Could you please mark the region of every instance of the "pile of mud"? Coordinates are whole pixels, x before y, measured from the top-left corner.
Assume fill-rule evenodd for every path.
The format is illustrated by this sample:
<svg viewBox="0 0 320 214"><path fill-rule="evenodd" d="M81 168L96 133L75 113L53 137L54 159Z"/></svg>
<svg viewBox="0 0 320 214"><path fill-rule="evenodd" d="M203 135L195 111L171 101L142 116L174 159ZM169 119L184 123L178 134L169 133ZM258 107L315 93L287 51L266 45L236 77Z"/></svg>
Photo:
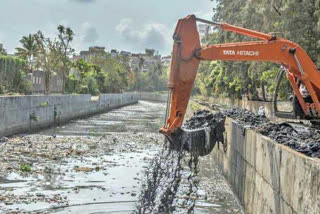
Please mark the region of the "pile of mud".
<svg viewBox="0 0 320 214"><path fill-rule="evenodd" d="M310 157L320 158L320 130L310 127L308 133L298 133L294 128L289 125L285 123L281 124L268 123L256 131L260 132L260 133L269 137L279 143L287 146L293 149Z"/></svg>
<svg viewBox="0 0 320 214"><path fill-rule="evenodd" d="M274 140L279 143L287 146L310 157L320 158L320 129L316 127L305 127L304 130L299 130L293 125L289 123L273 123L265 117L252 113L247 110L234 108L224 111L223 114L237 121L241 126L245 127L249 127L254 129L258 132ZM302 126L301 124L297 124L297 126Z"/></svg>
<svg viewBox="0 0 320 214"><path fill-rule="evenodd" d="M192 118L185 123L183 129L178 130L173 136L176 145L172 145L174 142L165 141L162 151L155 157L146 171L142 190L137 208L136 213L194 213L195 202L198 197L197 191L199 183L199 179L198 175L199 171L199 156L212 150L216 142L223 142L224 123L225 119L224 115L220 114L214 115L208 111L199 111L194 114ZM188 168L188 175L183 174L185 168ZM190 184L186 186L179 185L182 183ZM196 132L203 128L205 131Z"/></svg>
<svg viewBox="0 0 320 214"><path fill-rule="evenodd" d="M200 110L196 112L195 112L191 119L187 120L184 125L183 127L187 129L193 130L196 129L210 127L216 130L218 137L221 137L217 140L223 140L223 135L219 135L224 132L224 126L225 116L220 112L213 114L206 110Z"/></svg>
<svg viewBox="0 0 320 214"><path fill-rule="evenodd" d="M264 116L258 115L247 110L243 109L236 108L232 108L221 112L224 114L224 115L230 117L235 120L242 126L249 127L247 126L254 127L259 127L265 124L271 122Z"/></svg>

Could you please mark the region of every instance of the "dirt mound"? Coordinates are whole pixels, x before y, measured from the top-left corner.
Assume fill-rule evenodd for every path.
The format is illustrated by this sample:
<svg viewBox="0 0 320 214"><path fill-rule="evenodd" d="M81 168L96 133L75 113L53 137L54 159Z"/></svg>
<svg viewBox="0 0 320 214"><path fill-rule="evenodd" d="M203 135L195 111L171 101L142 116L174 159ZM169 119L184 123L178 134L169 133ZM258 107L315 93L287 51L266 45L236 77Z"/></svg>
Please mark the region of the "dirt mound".
<svg viewBox="0 0 320 214"><path fill-rule="evenodd" d="M309 127L305 126L303 131L299 130L293 125L289 123L284 123L276 124L278 123L273 123L265 117L253 113L247 110L235 108L233 108L223 112L223 114L237 121L240 125L244 126L248 126L254 129L258 132L274 140L279 143L287 146L310 157L315 157L320 158L320 132L319 128L315 127ZM298 126L302 126L301 124L297 124Z"/></svg>
<svg viewBox="0 0 320 214"><path fill-rule="evenodd" d="M200 110L196 112L195 112L193 116L188 120L185 123L183 127L187 129L192 129L190 130L208 127L219 127L223 129L222 132L224 131L224 127L220 127L220 125L223 125L225 120L225 116L221 113L212 114L212 113L206 110Z"/></svg>
<svg viewBox="0 0 320 214"><path fill-rule="evenodd" d="M245 126L249 126L258 127L270 122L265 116L258 115L251 112L247 110L243 109L235 108L231 108L233 109L229 109L222 112L225 116L231 117L231 118L236 120L241 125Z"/></svg>
<svg viewBox="0 0 320 214"><path fill-rule="evenodd" d="M313 157L320 158L320 131L313 128L308 128L309 134L302 133L298 133L294 128L289 125L285 123L281 124L269 123L262 126L261 128L257 129L258 132L269 137L279 143L287 146L291 148L308 156Z"/></svg>

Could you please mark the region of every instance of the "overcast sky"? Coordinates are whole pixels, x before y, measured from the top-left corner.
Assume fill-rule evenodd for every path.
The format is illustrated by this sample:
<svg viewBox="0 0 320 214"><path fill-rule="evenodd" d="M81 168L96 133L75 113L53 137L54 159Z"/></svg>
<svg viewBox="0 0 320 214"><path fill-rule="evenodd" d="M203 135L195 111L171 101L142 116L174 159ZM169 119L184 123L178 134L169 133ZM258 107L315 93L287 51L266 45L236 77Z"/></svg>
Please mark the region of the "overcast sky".
<svg viewBox="0 0 320 214"><path fill-rule="evenodd" d="M18 45L22 36L42 30L47 36L52 37L56 34L56 29L59 23L72 28L76 35L73 44L77 53L94 45L105 46L107 50L114 48L120 50L125 50L135 52L143 52L145 48L153 48L159 50L161 54L167 54L171 52L172 36L175 25L178 19L190 14L195 14L200 17L211 19L213 4L210 0L1 0L0 27L0 41L8 51L9 53L13 53Z"/></svg>

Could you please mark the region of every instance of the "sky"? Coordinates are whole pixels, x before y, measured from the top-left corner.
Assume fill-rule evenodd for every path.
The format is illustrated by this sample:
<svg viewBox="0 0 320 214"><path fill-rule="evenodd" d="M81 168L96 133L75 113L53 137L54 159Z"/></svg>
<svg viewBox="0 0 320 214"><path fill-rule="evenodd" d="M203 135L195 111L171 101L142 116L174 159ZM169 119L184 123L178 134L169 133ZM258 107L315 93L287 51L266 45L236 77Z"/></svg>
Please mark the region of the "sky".
<svg viewBox="0 0 320 214"><path fill-rule="evenodd" d="M157 50L163 55L170 54L172 47L172 36L177 20L190 14L194 14L201 18L211 19L213 12L214 3L209 0L1 0L0 27L0 43L3 43L5 49L12 54L19 45L19 41L22 37L40 30L47 36L53 38L57 33L57 26L61 24L72 29L75 33L75 37L72 45L77 52L88 49L89 46L105 46L107 51L111 49L123 50L137 53L144 52L144 48L152 48Z"/></svg>

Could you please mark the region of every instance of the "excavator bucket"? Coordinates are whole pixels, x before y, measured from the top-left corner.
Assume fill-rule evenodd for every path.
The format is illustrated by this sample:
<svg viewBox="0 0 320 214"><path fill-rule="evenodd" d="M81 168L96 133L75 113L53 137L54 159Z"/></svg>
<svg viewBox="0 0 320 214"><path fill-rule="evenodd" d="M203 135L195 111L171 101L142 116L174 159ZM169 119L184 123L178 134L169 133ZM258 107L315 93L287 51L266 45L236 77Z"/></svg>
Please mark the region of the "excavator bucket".
<svg viewBox="0 0 320 214"><path fill-rule="evenodd" d="M207 155L211 152L214 147L216 143L215 138L215 134L213 130L208 127L209 128L204 128L192 130L184 129L180 128L176 129L174 133L172 133L169 139L171 144L171 149L173 149L177 151L181 151L184 150L189 152L196 156L203 156Z"/></svg>
<svg viewBox="0 0 320 214"><path fill-rule="evenodd" d="M190 152L194 152L200 155L205 155L212 145L206 141L210 140L210 131L205 129L191 130L187 130L181 129L191 93L193 87L200 61L195 55L201 48L199 34L197 29L196 16L192 15L179 20L173 37L174 41L171 68L168 85L169 91L165 124L160 133L164 134L170 142L173 149L178 150L184 149Z"/></svg>

